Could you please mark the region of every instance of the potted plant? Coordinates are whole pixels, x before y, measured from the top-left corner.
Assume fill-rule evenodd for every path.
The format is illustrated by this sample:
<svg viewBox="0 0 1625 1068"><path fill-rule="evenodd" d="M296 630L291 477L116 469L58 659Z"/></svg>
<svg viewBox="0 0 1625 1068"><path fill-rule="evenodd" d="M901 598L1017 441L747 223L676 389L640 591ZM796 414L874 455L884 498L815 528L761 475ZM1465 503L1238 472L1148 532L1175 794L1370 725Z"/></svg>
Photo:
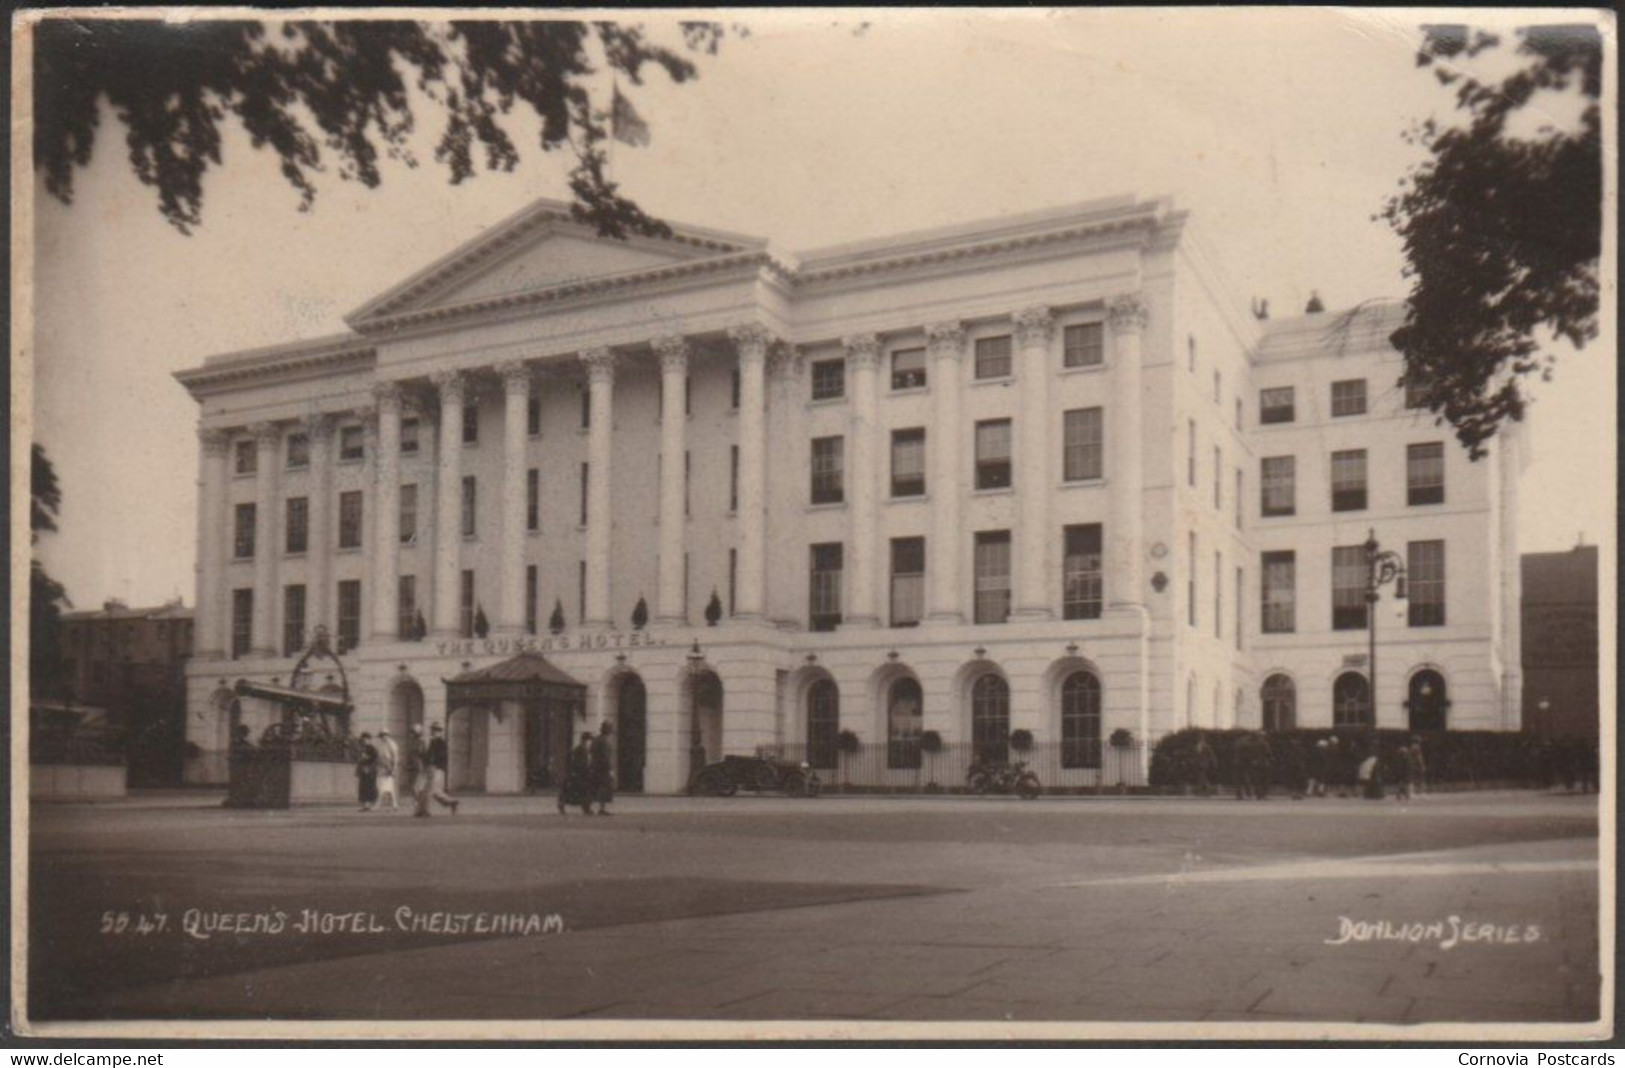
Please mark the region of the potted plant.
<svg viewBox="0 0 1625 1068"><path fill-rule="evenodd" d="M922 733L920 740L921 750L928 756L928 782L925 788L927 793L939 793L941 788L934 778L934 755L942 750L943 743L940 733L933 730L927 730Z"/></svg>
<svg viewBox="0 0 1625 1068"><path fill-rule="evenodd" d="M1011 732L1009 741L1011 749L1019 753L1026 753L1030 751L1034 742L1034 737L1031 731L1024 729L1018 729Z"/></svg>
<svg viewBox="0 0 1625 1068"><path fill-rule="evenodd" d="M851 729L843 729L837 734L836 747L840 755L842 786L843 793L849 784L847 774L846 755L857 753L861 747L861 743L857 735Z"/></svg>
<svg viewBox="0 0 1625 1068"><path fill-rule="evenodd" d="M1126 752L1134 747L1136 743L1134 735L1129 729L1120 727L1114 730L1109 737L1108 742L1114 753L1115 761L1117 765L1117 792L1121 794L1126 793L1126 785L1124 781L1122 769Z"/></svg>

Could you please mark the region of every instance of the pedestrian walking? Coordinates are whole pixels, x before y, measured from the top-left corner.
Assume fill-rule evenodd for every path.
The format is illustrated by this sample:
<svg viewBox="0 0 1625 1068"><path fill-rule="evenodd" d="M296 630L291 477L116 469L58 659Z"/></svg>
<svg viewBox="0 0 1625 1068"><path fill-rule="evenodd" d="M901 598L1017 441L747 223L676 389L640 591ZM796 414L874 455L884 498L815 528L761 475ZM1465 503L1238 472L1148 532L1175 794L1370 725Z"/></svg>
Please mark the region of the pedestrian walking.
<svg viewBox="0 0 1625 1068"><path fill-rule="evenodd" d="M1250 736L1254 741L1252 748L1252 760L1249 766L1249 775L1252 792L1255 799L1267 801L1274 771L1274 761L1272 749L1266 733L1260 730Z"/></svg>
<svg viewBox="0 0 1625 1068"><path fill-rule="evenodd" d="M414 801L414 817L425 818L430 815L428 802L430 782L427 766L428 751L421 724L412 724L406 746L404 769Z"/></svg>
<svg viewBox="0 0 1625 1068"><path fill-rule="evenodd" d="M399 809L398 802L396 780L397 768L400 757L399 750L389 730L386 728L380 731L377 741L377 775L378 807L382 809L386 796L391 810Z"/></svg>
<svg viewBox="0 0 1625 1068"><path fill-rule="evenodd" d="M591 741L591 800L597 800L599 816L609 815L606 805L614 800L615 775L614 726L606 719L601 725L599 735Z"/></svg>
<svg viewBox="0 0 1625 1068"><path fill-rule="evenodd" d="M1382 800L1383 790L1380 763L1374 742L1358 766L1357 782L1361 796L1369 800Z"/></svg>
<svg viewBox="0 0 1625 1068"><path fill-rule="evenodd" d="M442 725L436 722L430 729L430 740L427 747L426 759L428 788L420 804L426 816L428 812L428 800L431 799L442 806L451 809L453 815L457 815L460 802L448 794L446 789L449 755Z"/></svg>
<svg viewBox="0 0 1625 1068"><path fill-rule="evenodd" d="M1312 798L1325 796L1327 780L1329 776L1328 768L1330 759L1329 744L1326 738L1322 738L1310 749L1307 761L1308 767L1307 795Z"/></svg>
<svg viewBox="0 0 1625 1068"><path fill-rule="evenodd" d="M565 772L557 800L557 807L560 815L566 815L568 807L580 804L584 814L592 814L593 795L592 788L593 750L593 736L591 732L582 732L578 743L567 755Z"/></svg>
<svg viewBox="0 0 1625 1068"><path fill-rule="evenodd" d="M1411 785L1413 796L1422 797L1426 792L1427 765L1421 737L1415 734L1411 740L1409 758L1412 763L1412 781Z"/></svg>
<svg viewBox="0 0 1625 1068"><path fill-rule="evenodd" d="M378 799L378 768L379 752L372 742L371 733L364 732L359 736L360 752L356 765L356 772L358 783L358 795L361 811L371 811Z"/></svg>

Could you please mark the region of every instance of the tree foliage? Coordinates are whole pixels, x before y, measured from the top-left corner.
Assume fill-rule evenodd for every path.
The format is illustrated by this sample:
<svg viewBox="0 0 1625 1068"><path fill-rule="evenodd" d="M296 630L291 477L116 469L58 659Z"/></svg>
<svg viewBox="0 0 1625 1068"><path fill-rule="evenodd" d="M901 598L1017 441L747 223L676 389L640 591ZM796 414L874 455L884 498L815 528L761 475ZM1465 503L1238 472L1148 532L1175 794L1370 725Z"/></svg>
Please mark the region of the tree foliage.
<svg viewBox="0 0 1625 1068"><path fill-rule="evenodd" d="M1430 153L1380 213L1403 239L1411 281L1406 322L1390 338L1406 359L1402 383L1421 389L1425 405L1449 423L1474 460L1505 420L1521 420L1525 409L1527 375L1551 376L1551 340L1563 339L1578 348L1597 335L1602 198L1600 110L1602 40L1594 25L1532 27L1518 32L1515 70L1503 77L1476 77L1467 70L1475 59L1502 44L1496 36L1458 26L1426 26L1417 64L1432 69L1440 85L1453 88L1460 124L1421 123L1406 136ZM1566 129L1530 121L1543 112L1549 94L1575 94L1582 105L1577 123Z"/></svg>
<svg viewBox="0 0 1625 1068"><path fill-rule="evenodd" d="M139 179L156 190L160 214L184 234L201 222L205 175L222 161L222 129L233 122L245 129L254 146L275 152L283 175L307 210L316 198L315 177L335 162L338 176L375 188L382 180L381 160L417 165L410 148L418 118L413 107L431 109L444 119L434 154L456 185L485 169L511 171L522 154L508 126L516 112L531 111L540 119L539 150L571 152L575 161L568 177L576 216L608 236L666 233L664 225L643 213L608 177L606 146L616 119L635 113L607 107L604 70L637 86L651 65L681 84L698 73L689 56L651 42L640 27L600 21L294 21L121 19L52 17L34 27L35 166L52 196L71 203L76 171L91 162L105 104L122 128L129 161ZM680 25L688 53L714 54L724 30L715 23L687 22Z"/></svg>
<svg viewBox="0 0 1625 1068"><path fill-rule="evenodd" d="M62 681L62 652L60 644L60 619L62 608L69 604L64 587L47 573L39 559L31 561L30 588L30 684L33 691L42 694L54 694ZM53 467L41 445L33 444L31 461L31 541L36 542L41 532L54 532L61 503L61 490Z"/></svg>

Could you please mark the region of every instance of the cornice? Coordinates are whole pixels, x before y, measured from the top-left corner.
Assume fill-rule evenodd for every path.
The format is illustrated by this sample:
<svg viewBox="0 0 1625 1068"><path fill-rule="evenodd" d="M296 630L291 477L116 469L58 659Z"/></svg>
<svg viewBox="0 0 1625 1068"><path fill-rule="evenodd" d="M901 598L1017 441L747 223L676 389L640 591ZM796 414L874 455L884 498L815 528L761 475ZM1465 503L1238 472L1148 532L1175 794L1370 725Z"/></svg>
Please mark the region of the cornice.
<svg viewBox="0 0 1625 1068"><path fill-rule="evenodd" d="M369 367L375 363L376 351L365 339L339 336L295 344L270 347L210 358L202 366L174 373L174 378L196 398L208 394L258 381L269 382Z"/></svg>

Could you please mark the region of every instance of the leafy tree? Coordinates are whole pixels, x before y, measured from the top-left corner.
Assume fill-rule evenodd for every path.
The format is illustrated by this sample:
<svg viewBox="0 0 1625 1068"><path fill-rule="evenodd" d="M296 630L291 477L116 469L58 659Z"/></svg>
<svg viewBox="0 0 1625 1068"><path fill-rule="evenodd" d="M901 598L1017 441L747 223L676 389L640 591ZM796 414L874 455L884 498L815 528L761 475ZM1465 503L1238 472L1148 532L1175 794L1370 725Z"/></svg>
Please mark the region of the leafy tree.
<svg viewBox="0 0 1625 1068"><path fill-rule="evenodd" d="M1600 109L1602 39L1594 25L1563 25L1520 29L1516 49L1490 58L1515 59L1518 67L1503 78L1477 77L1467 71L1471 61L1501 44L1497 36L1456 26L1426 26L1416 63L1432 69L1441 86L1454 87L1456 107L1466 121L1448 127L1429 119L1405 135L1428 150L1429 158L1408 176L1380 214L1403 239L1411 285L1405 323L1390 338L1406 359L1402 383L1421 389L1426 407L1447 421L1475 460L1505 419L1520 420L1527 403L1525 376L1550 378L1554 361L1548 343L1561 338L1578 348L1597 335L1602 196ZM1539 94L1577 92L1582 108L1576 129L1533 124L1534 109L1524 111Z"/></svg>
<svg viewBox="0 0 1625 1068"><path fill-rule="evenodd" d="M30 591L30 670L31 688L41 694L56 693L62 681L62 651L60 641L60 620L62 608L70 604L63 586L48 575L40 561L35 559L31 562ZM61 490L53 467L42 446L36 443L32 446L31 469L31 543L37 543L40 532L55 532L61 501Z"/></svg>
<svg viewBox="0 0 1625 1068"><path fill-rule="evenodd" d="M51 195L71 203L76 170L91 162L105 101L124 132L129 161L140 181L156 189L160 214L184 234L201 222L205 174L221 162L222 126L237 122L256 146L276 152L282 174L308 210L316 195L314 176L336 159L338 176L374 188L382 181L381 157L416 166L409 144L417 124L414 101L440 114L445 121L434 154L456 185L480 169L511 171L521 153L507 126L516 111L530 110L540 119L539 150L569 150L576 159L568 178L576 216L608 236L667 233L663 224L643 213L607 176L606 140L646 141L647 129L619 88L620 77L637 86L651 64L680 84L696 76L696 66L683 53L650 42L640 27L600 21L293 21L121 19L61 17L45 18L34 27L35 165ZM724 31L718 23L684 22L680 25L688 52L713 55ZM599 100L605 93L597 61L615 76L606 106Z"/></svg>

